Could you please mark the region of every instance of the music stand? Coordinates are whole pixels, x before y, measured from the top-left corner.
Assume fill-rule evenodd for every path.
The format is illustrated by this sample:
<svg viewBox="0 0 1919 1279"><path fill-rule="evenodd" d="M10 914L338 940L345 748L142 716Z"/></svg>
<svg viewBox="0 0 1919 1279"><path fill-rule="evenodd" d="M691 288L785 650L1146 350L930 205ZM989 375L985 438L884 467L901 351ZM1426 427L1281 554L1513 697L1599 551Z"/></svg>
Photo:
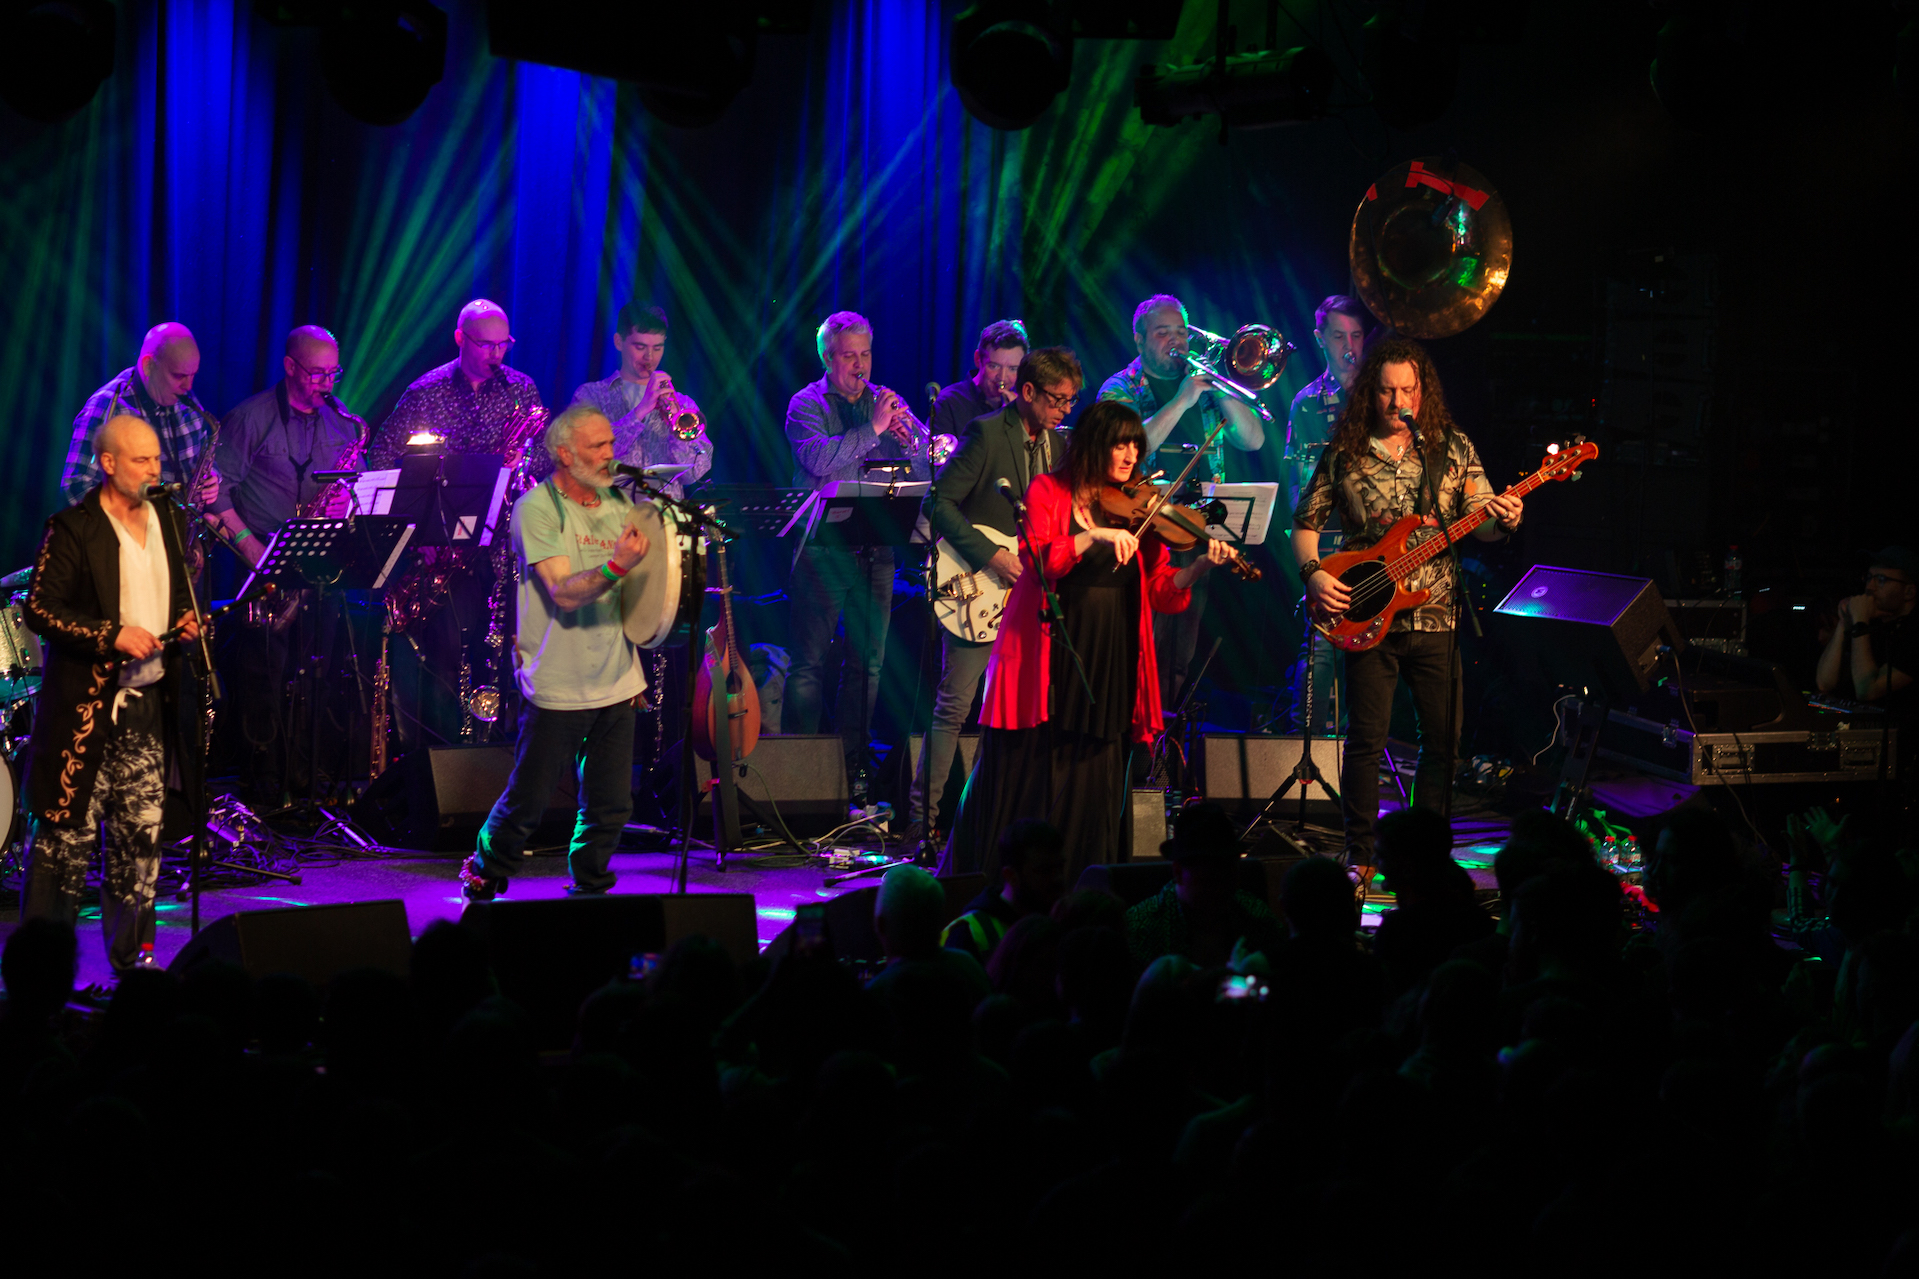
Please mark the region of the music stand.
<svg viewBox="0 0 1919 1279"><path fill-rule="evenodd" d="M808 518L807 541L821 545L861 549L910 546L916 543L922 502L932 487L928 481L879 482L861 481L831 482L818 490Z"/></svg>
<svg viewBox="0 0 1919 1279"><path fill-rule="evenodd" d="M492 544L511 474L502 454L421 453L403 456L397 468L363 472L352 488L358 509L370 515L405 517L417 530L411 544L417 547L475 544L484 548Z"/></svg>
<svg viewBox="0 0 1919 1279"><path fill-rule="evenodd" d="M733 536L745 539L775 539L781 537L793 526L795 513L803 507L813 495L814 490L763 485L724 485L712 484L699 487L697 499L701 504L714 506L722 513Z"/></svg>
<svg viewBox="0 0 1919 1279"><path fill-rule="evenodd" d="M1275 482L1257 483L1207 483L1201 487L1208 507L1215 501L1225 508L1221 516L1209 518L1208 529L1226 535L1229 540L1245 545L1263 545L1270 529L1272 514L1277 502L1279 484Z"/></svg>

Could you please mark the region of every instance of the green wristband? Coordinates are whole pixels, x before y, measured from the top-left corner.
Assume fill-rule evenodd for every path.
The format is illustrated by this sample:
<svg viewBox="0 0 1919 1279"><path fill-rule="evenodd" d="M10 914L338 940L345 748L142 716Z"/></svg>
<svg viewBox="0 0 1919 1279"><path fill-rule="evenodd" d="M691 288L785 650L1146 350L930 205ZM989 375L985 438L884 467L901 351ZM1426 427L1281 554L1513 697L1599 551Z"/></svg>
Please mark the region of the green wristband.
<svg viewBox="0 0 1919 1279"><path fill-rule="evenodd" d="M608 582L617 585L621 581L621 577L611 571L605 563L598 566L598 571L605 577Z"/></svg>

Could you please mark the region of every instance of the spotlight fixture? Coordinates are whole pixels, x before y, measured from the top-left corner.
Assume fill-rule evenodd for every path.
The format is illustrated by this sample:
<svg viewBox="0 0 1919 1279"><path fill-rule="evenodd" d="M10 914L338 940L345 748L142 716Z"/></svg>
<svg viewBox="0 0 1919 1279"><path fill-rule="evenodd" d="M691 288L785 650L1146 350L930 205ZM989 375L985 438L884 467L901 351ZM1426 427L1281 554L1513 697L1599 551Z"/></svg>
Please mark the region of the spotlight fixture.
<svg viewBox="0 0 1919 1279"><path fill-rule="evenodd" d="M1036 122L1070 81L1073 39L1068 6L1061 0L981 0L955 17L949 47L949 74L966 111L990 127L1008 131L1024 129Z"/></svg>
<svg viewBox="0 0 1919 1279"><path fill-rule="evenodd" d="M413 114L444 75L447 35L446 12L422 0L349 0L332 9L320 26L319 57L322 74L333 97L345 112L368 124L387 126L398 124Z"/></svg>
<svg viewBox="0 0 1919 1279"><path fill-rule="evenodd" d="M0 43L0 99L24 117L51 124L70 117L87 105L114 68L117 25L115 7L106 0L13 0L0 6L0 27L7 35Z"/></svg>

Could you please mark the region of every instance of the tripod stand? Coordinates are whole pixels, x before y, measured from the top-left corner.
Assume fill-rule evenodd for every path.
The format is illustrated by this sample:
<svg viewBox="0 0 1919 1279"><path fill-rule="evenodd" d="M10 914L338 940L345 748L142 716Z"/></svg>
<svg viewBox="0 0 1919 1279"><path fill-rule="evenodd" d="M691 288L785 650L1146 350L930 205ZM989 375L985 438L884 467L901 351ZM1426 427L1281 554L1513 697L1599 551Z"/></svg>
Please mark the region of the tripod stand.
<svg viewBox="0 0 1919 1279"><path fill-rule="evenodd" d="M1293 769L1269 797L1265 805L1242 834L1242 842L1250 840L1263 823L1309 855L1313 850L1306 845L1306 812L1309 786L1317 784L1336 805L1342 802L1339 793L1319 769L1312 752L1316 708L1315 699L1314 662L1317 631L1308 622L1306 658L1302 674L1305 685L1305 718L1300 755ZM1289 832L1279 830L1273 815L1283 799L1296 785L1298 789L1296 818Z"/></svg>

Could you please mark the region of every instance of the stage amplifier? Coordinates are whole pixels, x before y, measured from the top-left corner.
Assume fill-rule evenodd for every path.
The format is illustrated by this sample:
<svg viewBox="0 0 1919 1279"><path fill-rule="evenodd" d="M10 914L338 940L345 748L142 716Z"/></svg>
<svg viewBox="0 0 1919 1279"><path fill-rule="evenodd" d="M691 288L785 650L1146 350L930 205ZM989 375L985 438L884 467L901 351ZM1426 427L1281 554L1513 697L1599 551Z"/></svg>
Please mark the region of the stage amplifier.
<svg viewBox="0 0 1919 1279"><path fill-rule="evenodd" d="M1200 793L1205 799L1220 803L1233 817L1249 819L1257 813L1296 766L1302 751L1300 735L1209 733L1200 736L1192 763L1200 780ZM1312 756L1323 777L1336 789L1344 748L1344 739L1315 737L1312 741ZM1338 807L1318 784L1307 788L1307 817L1323 820L1338 818ZM1287 792L1274 816L1290 818L1298 813L1298 786Z"/></svg>

